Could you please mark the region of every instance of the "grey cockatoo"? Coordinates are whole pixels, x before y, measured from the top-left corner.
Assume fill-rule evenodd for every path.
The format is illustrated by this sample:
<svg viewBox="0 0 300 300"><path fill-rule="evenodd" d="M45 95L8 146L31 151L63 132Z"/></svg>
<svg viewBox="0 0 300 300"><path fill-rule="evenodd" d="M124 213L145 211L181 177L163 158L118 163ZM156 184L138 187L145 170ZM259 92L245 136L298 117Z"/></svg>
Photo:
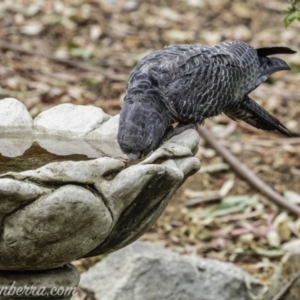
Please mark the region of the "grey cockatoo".
<svg viewBox="0 0 300 300"><path fill-rule="evenodd" d="M234 120L242 120L257 128L270 131L275 130L286 136L292 136L291 132L274 117L250 98L248 94L267 79L269 75L277 71L291 69L284 61L278 58L267 56L275 54L291 54L296 52L286 47L276 47L255 49L246 43L239 41L224 42L212 47L197 45L171 45L147 55L137 65L129 77L124 103L120 114L119 129L117 138L122 151L127 154L131 161L144 156L159 147L166 136L183 128L188 124L201 124L207 118L224 113ZM176 122L180 123L174 130L172 126Z"/></svg>

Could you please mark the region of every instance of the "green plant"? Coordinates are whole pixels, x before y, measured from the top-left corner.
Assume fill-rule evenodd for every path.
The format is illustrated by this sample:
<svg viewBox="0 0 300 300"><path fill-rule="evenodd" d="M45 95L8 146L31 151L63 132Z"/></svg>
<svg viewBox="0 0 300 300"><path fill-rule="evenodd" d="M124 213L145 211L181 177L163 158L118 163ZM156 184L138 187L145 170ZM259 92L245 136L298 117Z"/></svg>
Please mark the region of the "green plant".
<svg viewBox="0 0 300 300"><path fill-rule="evenodd" d="M285 27L288 27L293 21L297 19L300 23L300 8L298 6L298 0L290 0L291 6L285 11L288 13L284 20Z"/></svg>

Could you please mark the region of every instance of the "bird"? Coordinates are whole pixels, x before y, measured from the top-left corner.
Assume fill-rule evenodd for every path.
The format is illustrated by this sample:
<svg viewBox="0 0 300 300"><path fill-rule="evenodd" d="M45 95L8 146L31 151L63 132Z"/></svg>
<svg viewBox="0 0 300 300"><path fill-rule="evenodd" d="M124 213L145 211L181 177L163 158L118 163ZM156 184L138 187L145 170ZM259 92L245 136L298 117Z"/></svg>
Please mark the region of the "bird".
<svg viewBox="0 0 300 300"><path fill-rule="evenodd" d="M128 80L123 104L120 114L117 140L122 151L127 155L128 159L133 161L146 156L158 148L165 139L186 129L203 124L205 119L224 113L233 120L241 120L257 128L268 131L276 131L287 137L292 137L293 133L284 126L280 121L249 97L249 94L268 78L274 72L291 69L286 62L279 58L268 56L279 54L292 54L297 52L285 47L266 47L257 49L242 41L226 41L212 47L196 44L177 44L164 47L149 54L140 60L131 73ZM175 123L179 124L174 128Z"/></svg>

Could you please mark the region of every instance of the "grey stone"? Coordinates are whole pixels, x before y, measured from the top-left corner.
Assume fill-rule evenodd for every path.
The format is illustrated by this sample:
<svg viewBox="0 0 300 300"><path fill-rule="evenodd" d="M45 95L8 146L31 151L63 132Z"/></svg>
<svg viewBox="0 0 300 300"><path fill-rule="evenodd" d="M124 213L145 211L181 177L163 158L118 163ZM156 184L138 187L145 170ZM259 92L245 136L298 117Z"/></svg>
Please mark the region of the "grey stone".
<svg viewBox="0 0 300 300"><path fill-rule="evenodd" d="M103 109L91 106L86 106L76 105L67 103L65 104L61 104L39 114L34 120L34 128L37 134L42 134L46 133L48 134L65 136L66 137L75 137L77 138L82 137L89 132L93 130L99 126L111 117L106 114L101 110Z"/></svg>
<svg viewBox="0 0 300 300"><path fill-rule="evenodd" d="M103 178L102 177L121 170L124 168L124 162L108 157L104 157L93 160L83 161L67 161L50 163L38 169L34 170L30 170L19 173L12 173L12 172L5 174L11 176L19 180L28 180L43 182L50 182L63 183L68 182L84 184L94 184Z"/></svg>
<svg viewBox="0 0 300 300"><path fill-rule="evenodd" d="M111 228L112 220L111 215L100 197L81 187L72 185L67 185L60 188L48 195L42 197L28 205L23 209L9 215L5 220L3 224L3 228L2 238L0 246L0 269L11 270L25 270L44 269L57 267L74 260L80 257L94 248L105 239Z"/></svg>
<svg viewBox="0 0 300 300"><path fill-rule="evenodd" d="M79 286L88 293L94 295L96 299L107 300L155 300L159 299L170 300L248 300L250 297L245 282L251 282L251 277L235 265L210 259L203 259L195 257L184 257L165 248L158 244L143 242L137 242L125 248L109 255L86 272L82 274Z"/></svg>
<svg viewBox="0 0 300 300"><path fill-rule="evenodd" d="M80 154L85 155L89 158L97 158L105 155L99 150L98 150L82 139L60 139L53 136L47 136L43 135L36 138L37 143L43 148L49 152L58 155L63 156L75 154Z"/></svg>
<svg viewBox="0 0 300 300"><path fill-rule="evenodd" d="M0 213L9 213L11 212L20 206L25 204L26 202L31 201L44 194L49 193L52 189L43 188L31 183L25 182L21 182L13 179L7 178L0 178L0 193L1 197L0 202Z"/></svg>
<svg viewBox="0 0 300 300"><path fill-rule="evenodd" d="M98 149L106 155L111 157L115 157L126 158L126 155L123 154L119 146L116 138L118 130L119 122L119 115L118 115L111 118L106 122L100 126L96 129L88 133L85 138L94 148Z"/></svg>
<svg viewBox="0 0 300 300"><path fill-rule="evenodd" d="M2 195L7 195L6 187L14 184L26 188L21 192L31 198L38 197L24 207L12 213L4 219L3 225L2 240L0 247L0 268L10 270L31 270L56 267L62 264L84 256L90 256L118 249L132 242L144 233L160 216L173 194L182 183L185 178L199 169L199 163L197 159L192 157L185 158L186 166L180 169L175 161L167 160L163 165L137 165L124 169L124 162L111 158L105 157L94 160L75 162L69 161L48 164L36 170L32 170L19 173L8 173L1 179L4 184L2 190ZM51 189L41 188L36 185L52 184Z"/></svg>
<svg viewBox="0 0 300 300"><path fill-rule="evenodd" d="M6 98L0 101L0 134L5 133L10 133L24 131L31 131L33 123L32 119L29 113L26 108L22 103L17 100L13 98Z"/></svg>
<svg viewBox="0 0 300 300"><path fill-rule="evenodd" d="M98 108L79 106L67 104L55 107L39 115L34 121L34 132L32 132L32 140L38 141L42 146L61 155L71 154L75 151L88 156L103 156L95 159L78 161L66 160L45 164L36 169L29 163L24 163L28 169L22 172L8 172L0 175L0 216L1 220L0 269L13 270L38 270L58 267L78 258L107 253L123 247L133 242L152 226L168 204L172 196L187 177L199 170L200 162L192 156L197 150L199 137L196 131L188 130L167 141L144 161L132 165L126 161L116 140L119 116L111 117ZM32 157L38 163L43 162L38 158ZM15 168L14 161L10 160L10 165ZM22 163L22 159L16 158L17 163ZM41 157L46 154L41 151Z"/></svg>
<svg viewBox="0 0 300 300"><path fill-rule="evenodd" d="M109 187L104 180L94 187L105 193L106 197L106 203L112 213L114 221L114 226L112 231L104 243L85 256L91 256L113 251L121 248L133 242L148 230L155 222L163 212L170 200L172 196L178 188L184 181L186 177L194 173L199 169L199 161L195 158L188 158L190 167L184 171L190 172L186 174L176 166L176 168L162 165L139 165L133 166L122 171L111 181Z"/></svg>
<svg viewBox="0 0 300 300"><path fill-rule="evenodd" d="M141 164L147 164L152 163L159 159L164 158L188 157L195 155L198 150L199 136L195 130L189 129L182 133L174 136L165 142L155 151L141 162Z"/></svg>
<svg viewBox="0 0 300 300"><path fill-rule="evenodd" d="M26 150L30 148L33 142L33 138L30 132L18 136L11 134L13 135L8 135L8 133L4 134L5 135L1 134L0 141L0 154L7 157L15 157L23 155Z"/></svg>

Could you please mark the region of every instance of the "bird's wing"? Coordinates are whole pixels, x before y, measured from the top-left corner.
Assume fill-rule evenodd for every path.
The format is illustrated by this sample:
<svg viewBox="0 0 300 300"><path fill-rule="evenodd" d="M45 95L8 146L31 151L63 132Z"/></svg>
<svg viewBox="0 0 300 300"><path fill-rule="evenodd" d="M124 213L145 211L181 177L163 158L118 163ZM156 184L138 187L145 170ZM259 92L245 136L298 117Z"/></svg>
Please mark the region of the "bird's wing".
<svg viewBox="0 0 300 300"><path fill-rule="evenodd" d="M150 102L150 98L145 94L160 93L159 102L164 102L166 107L167 107L175 121L177 114L170 102L166 97L165 88L166 83L168 80L179 72L182 75L192 74L193 70L192 68L188 70L185 68L189 67L190 63L197 62L197 58L193 59L195 57L199 56L200 52L208 47L196 45L186 45L172 45L151 53L143 58L139 62L132 72L127 83L127 95L144 95Z"/></svg>
<svg viewBox="0 0 300 300"><path fill-rule="evenodd" d="M156 71L165 74L165 75L184 65L192 58L199 55L203 51L209 47L204 46L196 45L174 44L176 45L167 46L162 49L153 52L142 58L138 63L132 72L129 78L129 82L133 81L131 80L138 71L145 72L152 71Z"/></svg>
<svg viewBox="0 0 300 300"><path fill-rule="evenodd" d="M262 107L249 97L245 96L241 101L237 103L233 103L229 105L224 109L224 113L234 120L241 120L259 129L270 131L277 131L284 135L288 137L295 136L296 134L290 131L276 118L269 113Z"/></svg>
<svg viewBox="0 0 300 300"><path fill-rule="evenodd" d="M202 122L205 118L218 115L229 102L244 96L254 83L248 81L247 66L241 58L227 50L211 48L205 49L196 55L190 55L183 64L176 66L176 62L169 63L169 70L168 77L164 78L165 82L167 98L182 119L187 119L193 122Z"/></svg>

